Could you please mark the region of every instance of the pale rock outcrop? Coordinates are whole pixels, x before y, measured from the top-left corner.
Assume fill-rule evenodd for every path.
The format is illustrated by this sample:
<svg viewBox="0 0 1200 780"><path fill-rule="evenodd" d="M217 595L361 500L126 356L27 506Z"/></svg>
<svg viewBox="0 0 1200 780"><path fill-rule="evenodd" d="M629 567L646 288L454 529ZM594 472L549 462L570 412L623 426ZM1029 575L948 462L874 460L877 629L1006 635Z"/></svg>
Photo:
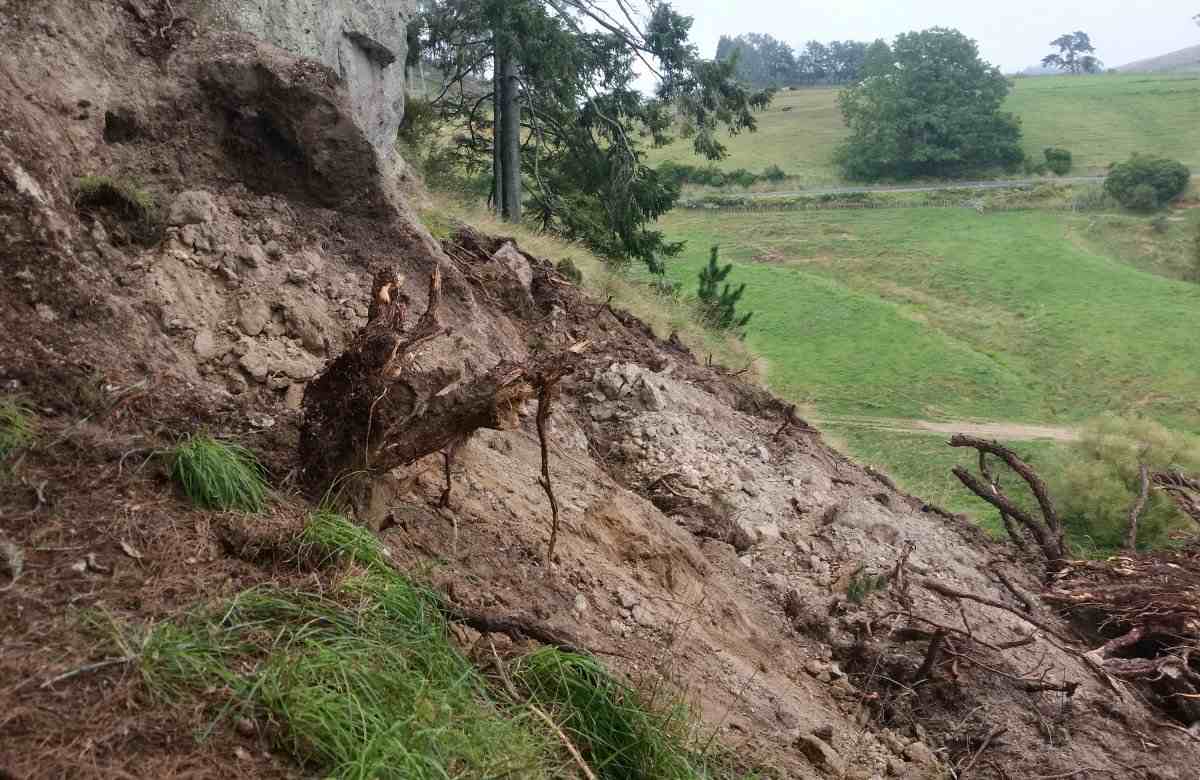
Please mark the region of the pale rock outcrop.
<svg viewBox="0 0 1200 780"><path fill-rule="evenodd" d="M388 161L394 154L394 140L404 112L405 94L404 64L407 52L406 26L415 12L415 0L259 0L252 3L239 0L212 0L210 21L227 29L245 32L297 55L319 61L330 68L345 82L357 123L381 157Z"/></svg>

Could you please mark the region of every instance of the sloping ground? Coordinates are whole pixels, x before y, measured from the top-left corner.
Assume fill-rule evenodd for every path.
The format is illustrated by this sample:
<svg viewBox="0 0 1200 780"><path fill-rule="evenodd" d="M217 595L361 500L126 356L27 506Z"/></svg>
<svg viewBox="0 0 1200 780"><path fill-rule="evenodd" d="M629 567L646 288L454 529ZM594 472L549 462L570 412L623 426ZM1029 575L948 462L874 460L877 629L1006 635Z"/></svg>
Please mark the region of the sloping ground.
<svg viewBox="0 0 1200 780"><path fill-rule="evenodd" d="M1118 72L1127 73L1164 73L1200 71L1200 45L1189 47L1165 54L1132 62L1115 68Z"/></svg>
<svg viewBox="0 0 1200 780"><path fill-rule="evenodd" d="M545 562L548 521L532 407L521 408L517 431L478 433L458 452L449 507L441 507L440 456L414 464L406 481L388 482L379 534L396 566L440 590L451 613L501 632L565 637L637 685L681 691L698 705L707 730L746 766L778 777L936 777L952 768L980 777L1126 773L1128 777L1186 777L1200 754L1192 737L1159 726L1133 690L1095 677L1077 649L1037 633L1018 613L959 602L946 587L1017 605L996 571L1030 591L1037 586L1023 565L961 522L891 488L889 479L846 461L769 394L704 365L633 318L587 299L540 261L501 241L435 243L394 195L328 71L243 37L195 32L174 39L117 4L56 5L8 18L0 32L0 102L12 109L0 145L0 248L11 283L0 286L0 383L33 406L40 434L7 468L0 504L0 535L23 554L22 573L0 597L0 772L14 777L293 777L333 769L271 737L288 722L221 717L234 703L226 685L167 698L151 695L144 646L112 659L110 634L135 635L263 584L333 595L343 583L335 572L303 568L286 555L312 506L293 490L303 388L364 324L373 273L398 268L417 310L435 266L443 276L445 334L416 357L424 369L451 368L469 380L504 359L520 362L541 351L588 342L587 368L566 381L549 421L552 479L563 514L557 556ZM269 514L250 517L192 508L167 479L158 453L199 430L241 441L269 467L276 492ZM158 213L75 183L81 176L108 176L128 195L133 182L162 206ZM924 666L930 626L963 626L949 653ZM464 626L453 627L466 650L481 637Z"/></svg>

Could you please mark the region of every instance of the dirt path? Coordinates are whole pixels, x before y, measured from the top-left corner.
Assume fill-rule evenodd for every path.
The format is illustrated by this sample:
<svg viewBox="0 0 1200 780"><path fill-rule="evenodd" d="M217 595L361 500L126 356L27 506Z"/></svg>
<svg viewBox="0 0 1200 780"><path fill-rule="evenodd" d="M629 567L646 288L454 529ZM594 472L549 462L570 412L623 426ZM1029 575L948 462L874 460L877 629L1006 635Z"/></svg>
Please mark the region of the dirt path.
<svg viewBox="0 0 1200 780"><path fill-rule="evenodd" d="M958 433L1005 441L1023 441L1046 440L1062 442L1070 442L1078 439L1078 431L1067 427L1004 422L933 421L913 419L862 417L830 417L810 420L815 424L871 428L884 431L948 436Z"/></svg>

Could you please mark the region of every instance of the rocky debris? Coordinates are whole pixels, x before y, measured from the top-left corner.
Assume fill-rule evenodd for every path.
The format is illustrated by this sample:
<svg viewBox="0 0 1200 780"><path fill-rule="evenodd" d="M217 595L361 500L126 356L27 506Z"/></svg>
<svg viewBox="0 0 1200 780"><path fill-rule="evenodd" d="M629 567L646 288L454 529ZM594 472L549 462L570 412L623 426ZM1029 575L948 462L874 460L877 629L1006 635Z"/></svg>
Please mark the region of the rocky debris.
<svg viewBox="0 0 1200 780"><path fill-rule="evenodd" d="M180 227L211 223L214 219L216 206L211 194L202 190L189 190L180 193L173 199L169 210L167 223L172 226ZM194 245L195 239L191 242L185 242ZM194 230L191 235L195 235Z"/></svg>
<svg viewBox="0 0 1200 780"><path fill-rule="evenodd" d="M300 410L302 406L304 391L304 386L301 384L293 383L288 386L285 395L285 406L290 410Z"/></svg>
<svg viewBox="0 0 1200 780"><path fill-rule="evenodd" d="M252 268L257 268L267 263L267 255L263 247L258 244L251 243L244 245L238 253L238 257L243 263Z"/></svg>
<svg viewBox="0 0 1200 780"><path fill-rule="evenodd" d="M802 735L796 740L795 745L814 766L834 776L841 776L845 770L845 765L840 755L826 742L814 734Z"/></svg>
<svg viewBox="0 0 1200 780"><path fill-rule="evenodd" d="M238 325L247 336L257 336L261 334L271 320L271 311L269 306L261 299L257 297L249 297L240 299L239 306Z"/></svg>
<svg viewBox="0 0 1200 780"><path fill-rule="evenodd" d="M249 376L259 383L267 383L270 377L279 377L285 387L292 383L286 380L307 380L315 376L322 364L321 360L304 351L275 340L262 341L246 338L235 345L234 350L239 356L238 363Z"/></svg>
<svg viewBox="0 0 1200 780"><path fill-rule="evenodd" d="M203 328L196 333L193 342L193 348L199 360L205 362L221 357L227 350L218 341L212 330L208 328Z"/></svg>
<svg viewBox="0 0 1200 780"><path fill-rule="evenodd" d="M932 750L923 742L919 741L914 741L905 747L903 753L905 758L919 765L929 767L936 766L938 762L936 757Z"/></svg>

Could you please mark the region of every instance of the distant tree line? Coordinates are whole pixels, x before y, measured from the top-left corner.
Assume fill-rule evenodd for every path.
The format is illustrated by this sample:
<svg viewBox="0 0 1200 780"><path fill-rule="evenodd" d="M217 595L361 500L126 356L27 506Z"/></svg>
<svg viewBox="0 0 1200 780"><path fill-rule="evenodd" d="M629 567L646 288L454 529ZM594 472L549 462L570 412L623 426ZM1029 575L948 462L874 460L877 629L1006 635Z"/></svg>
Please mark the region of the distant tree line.
<svg viewBox="0 0 1200 780"><path fill-rule="evenodd" d="M723 62L736 59L736 73L739 79L757 88L847 84L858 80L872 44L866 42L849 40L828 42L810 41L800 50L794 50L786 43L768 34L751 33L732 37L723 34L719 41L715 58Z"/></svg>

